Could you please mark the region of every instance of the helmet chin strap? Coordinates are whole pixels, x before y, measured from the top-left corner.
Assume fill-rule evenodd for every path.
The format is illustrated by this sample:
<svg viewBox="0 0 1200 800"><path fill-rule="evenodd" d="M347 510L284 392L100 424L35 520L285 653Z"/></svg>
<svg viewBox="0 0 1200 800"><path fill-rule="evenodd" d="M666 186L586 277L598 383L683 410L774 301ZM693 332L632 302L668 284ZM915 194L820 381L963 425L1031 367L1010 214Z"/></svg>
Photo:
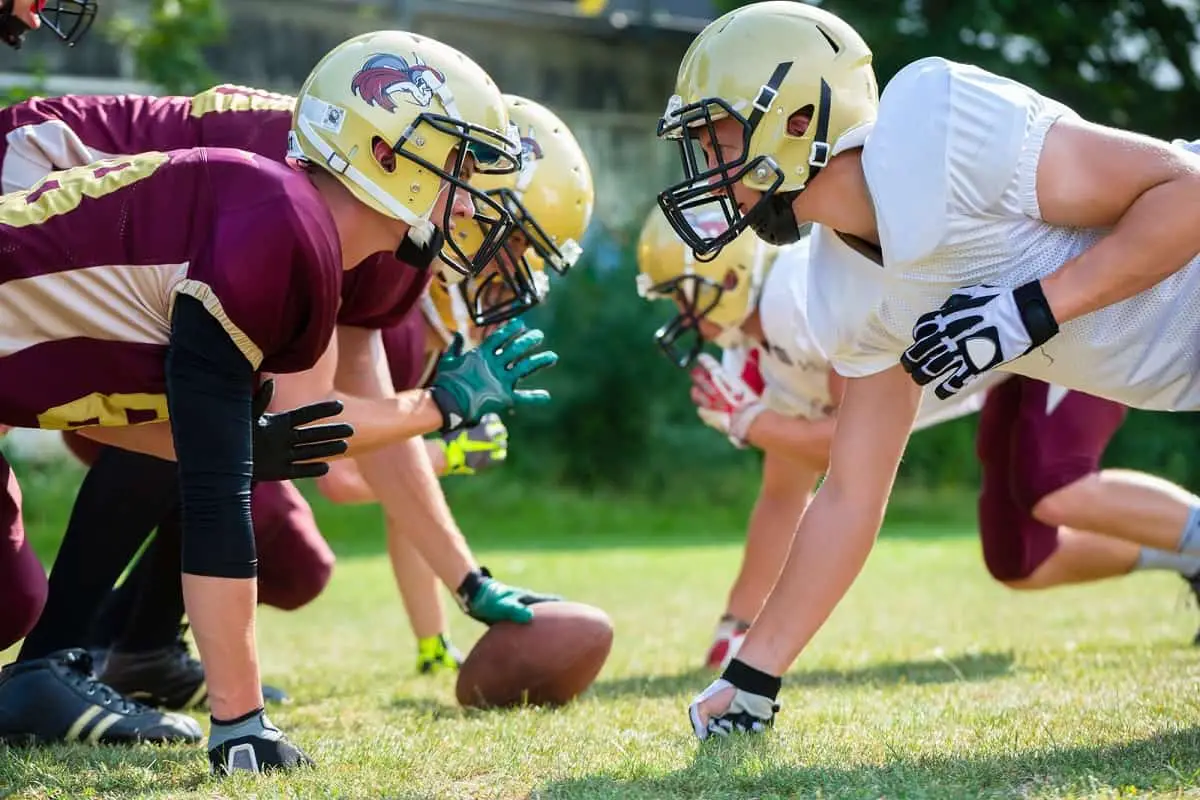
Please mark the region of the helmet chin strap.
<svg viewBox="0 0 1200 800"><path fill-rule="evenodd" d="M793 202L802 190L793 191L773 194L756 204L750 213L746 215L747 224L757 235L762 240L774 246L781 246L794 243L801 238L801 229L792 207Z"/></svg>

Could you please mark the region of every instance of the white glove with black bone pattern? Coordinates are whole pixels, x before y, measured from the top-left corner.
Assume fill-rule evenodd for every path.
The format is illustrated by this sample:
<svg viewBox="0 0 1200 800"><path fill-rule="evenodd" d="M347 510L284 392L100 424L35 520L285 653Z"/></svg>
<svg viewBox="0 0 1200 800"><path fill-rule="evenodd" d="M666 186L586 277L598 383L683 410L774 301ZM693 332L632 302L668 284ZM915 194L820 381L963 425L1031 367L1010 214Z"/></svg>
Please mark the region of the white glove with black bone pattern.
<svg viewBox="0 0 1200 800"><path fill-rule="evenodd" d="M744 449L750 425L766 408L760 397L738 376L729 374L715 358L706 353L701 353L690 373L693 384L691 395L693 401L697 406L697 413L706 424L726 435L735 446Z"/></svg>
<svg viewBox="0 0 1200 800"><path fill-rule="evenodd" d="M986 371L1024 355L1047 341L1059 332L1058 325L1038 281L1032 281L1014 289L984 285L971 286L955 290L940 308L919 317L913 329L913 344L901 354L900 362L916 383L924 386L945 375L935 390L936 397L944 400L956 394Z"/></svg>
<svg viewBox="0 0 1200 800"><path fill-rule="evenodd" d="M776 699L781 686L781 678L761 672L734 658L729 664L722 675L694 698L688 709L694 734L702 741L712 735L727 736L731 733L761 733L772 727L780 706ZM725 703L719 702L717 695L725 695L729 700Z"/></svg>

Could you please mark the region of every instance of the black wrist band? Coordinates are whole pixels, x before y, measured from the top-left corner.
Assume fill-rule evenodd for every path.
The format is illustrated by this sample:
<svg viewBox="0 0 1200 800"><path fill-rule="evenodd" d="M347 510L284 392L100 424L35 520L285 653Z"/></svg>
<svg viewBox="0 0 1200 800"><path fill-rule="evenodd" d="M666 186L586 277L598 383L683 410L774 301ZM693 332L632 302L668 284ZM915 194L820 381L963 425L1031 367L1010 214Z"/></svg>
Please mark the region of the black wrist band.
<svg viewBox="0 0 1200 800"><path fill-rule="evenodd" d="M456 591L456 594L465 601L468 601L476 595L483 583L484 579L492 577L490 573L486 567L481 567L468 573Z"/></svg>
<svg viewBox="0 0 1200 800"><path fill-rule="evenodd" d="M1014 290L1013 296L1022 320L1031 339L1030 349L1038 347L1059 333L1059 326L1045 297L1040 281L1036 280L1025 284Z"/></svg>
<svg viewBox="0 0 1200 800"><path fill-rule="evenodd" d="M239 724L248 721L265 710L262 706L255 709L231 720L220 720L210 715L211 724L227 726Z"/></svg>
<svg viewBox="0 0 1200 800"><path fill-rule="evenodd" d="M741 690L766 697L775 700L781 688L782 682L780 677L773 676L749 666L736 658L729 663L721 677Z"/></svg>

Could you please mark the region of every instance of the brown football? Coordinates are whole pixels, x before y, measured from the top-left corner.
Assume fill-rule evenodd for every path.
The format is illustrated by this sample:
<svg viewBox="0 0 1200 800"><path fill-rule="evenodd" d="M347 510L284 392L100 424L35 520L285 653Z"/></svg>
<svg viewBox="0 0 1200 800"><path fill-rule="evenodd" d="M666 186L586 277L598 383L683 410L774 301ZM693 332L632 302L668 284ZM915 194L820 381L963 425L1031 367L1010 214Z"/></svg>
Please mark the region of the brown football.
<svg viewBox="0 0 1200 800"><path fill-rule="evenodd" d="M524 705L561 705L569 702L589 687L601 670L610 652L613 636L612 620L600 609L580 603L560 601L533 605L534 619L526 624L503 622L493 624L477 642L460 668L456 688L457 701L465 707L482 708Z"/></svg>

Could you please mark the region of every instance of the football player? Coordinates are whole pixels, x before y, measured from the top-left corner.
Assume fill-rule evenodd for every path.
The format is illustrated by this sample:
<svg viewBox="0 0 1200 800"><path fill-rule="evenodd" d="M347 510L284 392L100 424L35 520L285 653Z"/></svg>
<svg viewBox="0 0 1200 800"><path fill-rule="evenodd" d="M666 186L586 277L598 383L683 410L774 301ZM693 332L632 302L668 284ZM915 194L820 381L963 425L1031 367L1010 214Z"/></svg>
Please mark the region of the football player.
<svg viewBox="0 0 1200 800"><path fill-rule="evenodd" d="M325 355L334 333L344 271L356 268L375 253L390 252L455 216L485 215L494 223L481 256L501 244L510 223L503 211L467 185L472 170L512 171L519 162L519 143L510 134L504 102L486 74L464 55L432 40L398 31L358 36L335 49L318 64L301 91L291 131L298 170L240 150L201 148L113 159L49 176L28 192L7 195L0 210L9 242L12 306L29 309L33 346L42 362L70 349L86 360L57 371L52 382L7 382L2 422L45 427L102 426L80 430L92 438L132 449L178 456L183 519L182 560L187 611L204 663L212 720L209 761L217 772L288 767L310 762L264 716L253 641L254 551L249 519L249 472L232 467L248 457L250 391L255 370L285 374L312 369ZM531 354L542 337L513 324L486 353L443 360L431 389L371 400L347 396L371 430L367 445L476 422L486 412L547 399L515 390L517 379L554 361L553 353ZM15 701L3 709L15 718L40 713L44 724L36 736L101 739L120 724L142 733L124 704L107 708L92 701L101 692L76 654L67 659L25 658L5 669L0 689ZM480 594L498 595L497 585L477 570L466 601L477 612ZM456 269L474 271L474 262L451 242L442 257ZM90 313L72 316L71 289L91 297ZM174 425L144 424L117 436L117 426L165 420L168 403ZM0 360L14 369L30 369L20 350ZM38 258L53 258L55 270L39 277ZM263 280L265 264L273 265L279 280Z"/></svg>
<svg viewBox="0 0 1200 800"><path fill-rule="evenodd" d="M676 363L694 363L692 397L704 422L727 435L736 446L754 446L764 451L763 487L751 521L743 563L706 663L712 668L727 667L776 579L817 478L826 471L843 382L820 349L807 316L809 237L776 250L745 230L708 262L697 262L656 207L644 226L637 251L643 297L674 299L684 310L655 337ZM964 393L944 400L927 391L913 427L917 430L982 409L977 446L983 478L979 504L979 527L985 564L992 576L1011 588L1030 590L1109 577L1145 568L1177 571L1196 592L1200 559L1079 532L1079 505L1090 502L1093 484L1114 474L1100 472L1100 457L1127 413L1123 405L1020 376L996 372ZM1122 474L1120 478L1160 487L1162 507L1196 498L1153 477ZM724 342L723 364L700 352L701 339ZM726 225L718 216L692 226L713 231ZM1129 515L1129 509L1112 509L1114 516Z"/></svg>
<svg viewBox="0 0 1200 800"><path fill-rule="evenodd" d="M825 482L804 516L782 573L731 666L689 707L695 734L762 729L773 721L781 676L852 584L873 544L922 393L910 373L948 397L989 365L1134 407L1180 411L1200 408L1197 295L1200 243L1200 164L1186 147L1084 122L1066 107L1020 84L973 67L935 58L919 60L898 72L879 99L868 44L842 19L805 3L767 2L743 7L714 21L697 37L683 63L658 133L681 144L686 179L661 193L660 206L694 251L707 257L749 226L768 241L795 241L800 220L814 222L807 313L817 342L846 381ZM1081 537L1071 546L1090 577L1116 573L1144 545L1166 553L1200 554L1200 507L1195 498L1126 474L1103 472L1088 479L1070 509ZM712 236L688 224L683 211L716 207L732 224Z"/></svg>
<svg viewBox="0 0 1200 800"><path fill-rule="evenodd" d="M507 175L478 175L471 183L512 213L518 229L480 274L453 285L432 282L423 299L423 325L410 320L382 332L395 390L400 391L424 384L446 348L470 348L489 331L539 304L550 290L546 266L565 276L583 251L579 244L589 223L594 204L594 189L590 167L580 146L564 122L545 106L522 97L505 95L507 110L522 142L521 172ZM395 575L418 642L418 669L424 672L457 665L459 657L445 636L446 624L435 575L407 537L389 536L389 550ZM507 457L507 432L498 416L473 429L429 440L427 446L440 474L472 474ZM341 502L373 502L377 495L359 473L353 460L338 461L318 482L326 496ZM453 235L467 253L481 245L484 231L474 222L456 225ZM423 350L427 368L415 374L412 368Z"/></svg>
<svg viewBox="0 0 1200 800"><path fill-rule="evenodd" d="M0 39L14 49L20 49L27 32L45 27L68 46L72 46L86 34L94 20L98 7L98 0L0 0Z"/></svg>
<svg viewBox="0 0 1200 800"><path fill-rule="evenodd" d="M68 541L104 543L109 553L114 534L128 538L130 552L161 522L160 537L109 606L100 646L121 630L99 676L106 684L165 708L185 708L204 698L204 672L177 637L181 599L167 576L159 576L148 594L143 574L155 563L170 563L176 499L169 462L128 452L102 458L85 479L68 532ZM109 153L227 143L283 161L295 98L242 87L220 86L192 98L119 96L35 99L0 112L0 126L6 144L0 177L11 191L37 178L49 169L87 161ZM295 609L315 597L327 582L333 559L302 497L288 484L259 484L253 494L256 540L260 546L260 601ZM405 331L412 323L394 323L410 311L428 275L428 257L418 271L393 263L367 274L388 278L388 286L369 279L345 282L336 342L364 341L357 331ZM435 582L427 592L409 589L397 560L397 576L409 608L437 607L442 627L424 636L420 620L413 617L419 638L419 667L426 671L455 663L456 652L446 638ZM79 641L89 619L84 609L96 607L75 592L71 605L40 624L35 634L63 649ZM472 612L528 620L526 604L549 597L506 587L483 575L473 596L496 607ZM281 394L308 395L328 392L332 369L327 357L317 369L277 378ZM417 388L416 371L424 366L390 335L383 342L395 383L405 389ZM439 529L417 531L436 552L474 562L451 517L445 517ZM416 481L417 502L437 516L445 506L435 482ZM397 537L410 535L412 514L388 514L390 549L398 551ZM422 469L408 448L392 451L390 476ZM469 429L444 433L446 442L473 435L483 425L498 439L491 420ZM453 575L452 590L471 578L467 570ZM113 496L140 498L138 503L112 504ZM484 244L480 236L470 244L472 255ZM461 276L441 263L443 275ZM91 569L92 580L100 580L101 570ZM62 581L78 586L79 580L63 576ZM142 591L136 611L130 601ZM409 602L415 594L431 599ZM343 347L342 358L355 356Z"/></svg>

